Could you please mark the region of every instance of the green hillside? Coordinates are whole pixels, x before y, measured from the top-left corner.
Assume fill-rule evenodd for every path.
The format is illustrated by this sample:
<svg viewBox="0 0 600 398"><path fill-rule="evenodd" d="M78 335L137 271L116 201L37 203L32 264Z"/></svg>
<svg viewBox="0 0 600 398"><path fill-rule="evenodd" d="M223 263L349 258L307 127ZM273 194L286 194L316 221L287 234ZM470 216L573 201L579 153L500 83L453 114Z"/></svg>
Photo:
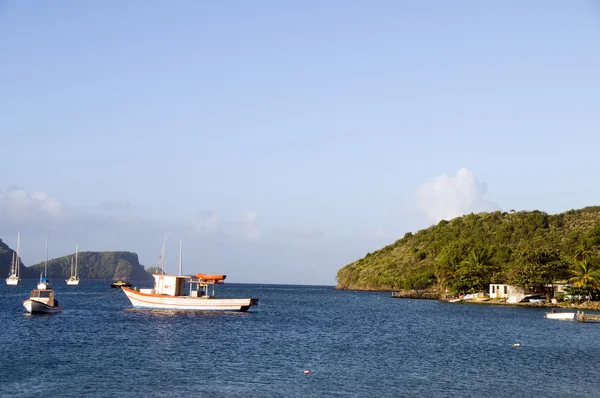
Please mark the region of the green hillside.
<svg viewBox="0 0 600 398"><path fill-rule="evenodd" d="M14 251L0 239L0 278L5 278L9 275L11 266L12 258ZM20 261L19 268L21 278L34 278L39 275L35 271L27 267Z"/></svg>
<svg viewBox="0 0 600 398"><path fill-rule="evenodd" d="M566 279L573 275L570 269L576 263L593 269L599 265L600 229L600 205L553 215L549 215L541 211L499 212L471 214L448 221L443 220L436 225L413 234L408 232L403 238L340 269L337 274L338 288L362 290L415 290L428 289L440 292L447 287L454 292L486 290L489 283L508 283L519 286L538 288L555 280Z"/></svg>
<svg viewBox="0 0 600 398"><path fill-rule="evenodd" d="M99 279L146 280L151 280L152 278L139 263L138 257L136 253L123 251L111 252L78 252L78 267L80 279ZM48 261L48 273L50 279L55 279L62 278L67 279L70 275L70 268L71 260L75 253L69 255L53 259ZM39 277L40 273L44 268L44 262L28 267L34 270L35 277Z"/></svg>

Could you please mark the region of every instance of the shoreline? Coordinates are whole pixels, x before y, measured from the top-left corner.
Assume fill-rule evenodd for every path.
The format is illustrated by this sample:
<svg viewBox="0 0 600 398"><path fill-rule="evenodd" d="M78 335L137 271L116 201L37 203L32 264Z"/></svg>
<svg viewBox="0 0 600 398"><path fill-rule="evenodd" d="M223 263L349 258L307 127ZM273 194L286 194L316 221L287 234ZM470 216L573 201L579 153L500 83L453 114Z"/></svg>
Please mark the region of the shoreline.
<svg viewBox="0 0 600 398"><path fill-rule="evenodd" d="M508 303L504 300L491 299L484 301L478 301L470 300L451 303L450 304L488 305L499 305L521 307L560 308L578 310L587 310L600 311L600 301L580 302L559 302L555 304L550 302L540 303L532 303L528 302L518 303ZM412 299L435 300L449 303L449 299L441 298L438 293L423 291L392 291L392 298L403 299Z"/></svg>

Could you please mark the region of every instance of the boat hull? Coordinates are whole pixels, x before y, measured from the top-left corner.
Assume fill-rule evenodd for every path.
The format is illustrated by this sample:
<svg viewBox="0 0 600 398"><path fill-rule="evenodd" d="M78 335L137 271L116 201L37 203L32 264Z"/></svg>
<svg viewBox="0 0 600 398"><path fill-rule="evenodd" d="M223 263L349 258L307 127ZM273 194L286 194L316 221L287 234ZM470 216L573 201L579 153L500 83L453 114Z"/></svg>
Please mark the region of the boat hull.
<svg viewBox="0 0 600 398"><path fill-rule="evenodd" d="M10 277L6 279L6 285L13 286L18 285L19 279L20 278L12 278Z"/></svg>
<svg viewBox="0 0 600 398"><path fill-rule="evenodd" d="M28 299L23 302L23 305L28 312L33 314L36 313L57 313L63 310L63 306L50 306L44 303L32 299Z"/></svg>
<svg viewBox="0 0 600 398"><path fill-rule="evenodd" d="M79 283L79 279L68 279L70 280L66 280L66 284L69 285L78 285Z"/></svg>
<svg viewBox="0 0 600 398"><path fill-rule="evenodd" d="M567 312L557 312L555 313L546 313L545 317L548 319L564 320L573 321L575 317L575 313Z"/></svg>
<svg viewBox="0 0 600 398"><path fill-rule="evenodd" d="M122 287L122 290L126 295L134 308L147 309L174 310L211 311L227 311L244 312L248 310L250 306L254 306L258 304L258 299L251 298L235 299L220 299L205 297L195 297L181 296L177 297L142 293L127 287Z"/></svg>

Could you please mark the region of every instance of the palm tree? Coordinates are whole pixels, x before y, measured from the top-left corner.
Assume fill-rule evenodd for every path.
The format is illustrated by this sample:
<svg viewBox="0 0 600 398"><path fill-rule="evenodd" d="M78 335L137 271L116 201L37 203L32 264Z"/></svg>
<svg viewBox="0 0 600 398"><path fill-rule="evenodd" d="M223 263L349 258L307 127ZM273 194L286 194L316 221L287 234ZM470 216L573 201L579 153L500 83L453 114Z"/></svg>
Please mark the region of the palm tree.
<svg viewBox="0 0 600 398"><path fill-rule="evenodd" d="M590 259L593 253L593 251L590 245L588 240L586 240L582 239L575 249L575 253L573 259L575 262L579 262L586 261Z"/></svg>
<svg viewBox="0 0 600 398"><path fill-rule="evenodd" d="M468 257L461 262L460 271L464 274L469 276L473 288L480 290L485 289L489 282L493 270L491 268L492 264L492 253L481 247L479 248L474 248L470 251Z"/></svg>
<svg viewBox="0 0 600 398"><path fill-rule="evenodd" d="M588 262L586 259L582 261L576 261L570 271L572 276L569 280L573 287L581 289L589 293L588 297L588 301L590 300L592 291L600 289L600 269L593 263Z"/></svg>
<svg viewBox="0 0 600 398"><path fill-rule="evenodd" d="M483 248L473 248L469 253L468 257L461 262L465 265L467 265L475 269L480 270L490 265L491 265L491 260L492 256L490 252Z"/></svg>

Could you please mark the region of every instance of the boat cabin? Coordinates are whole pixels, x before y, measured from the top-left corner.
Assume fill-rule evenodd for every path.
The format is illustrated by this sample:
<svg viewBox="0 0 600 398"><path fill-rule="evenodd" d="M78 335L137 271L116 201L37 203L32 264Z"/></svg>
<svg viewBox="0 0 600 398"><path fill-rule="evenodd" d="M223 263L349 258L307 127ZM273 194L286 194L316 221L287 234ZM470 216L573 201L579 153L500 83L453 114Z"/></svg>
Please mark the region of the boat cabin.
<svg viewBox="0 0 600 398"><path fill-rule="evenodd" d="M211 275L209 280L205 274L200 274L196 279L191 276L173 275L157 274L153 274L155 280L154 289L139 289L140 293L151 294L164 295L176 297L186 296L185 289L186 282L190 284L189 291L189 297L203 297L210 298L214 297L214 284L222 284L225 277L224 275ZM212 292L208 289L212 284Z"/></svg>
<svg viewBox="0 0 600 398"><path fill-rule="evenodd" d="M159 274L152 274L155 280L154 289L140 289L140 293L153 294L166 295L175 297L178 296L185 296L185 283L186 279L190 279L190 276L182 276Z"/></svg>
<svg viewBox="0 0 600 398"><path fill-rule="evenodd" d="M36 289L31 292L30 299L35 301L40 302L49 306L53 306L58 305L54 298L54 291L51 289Z"/></svg>

